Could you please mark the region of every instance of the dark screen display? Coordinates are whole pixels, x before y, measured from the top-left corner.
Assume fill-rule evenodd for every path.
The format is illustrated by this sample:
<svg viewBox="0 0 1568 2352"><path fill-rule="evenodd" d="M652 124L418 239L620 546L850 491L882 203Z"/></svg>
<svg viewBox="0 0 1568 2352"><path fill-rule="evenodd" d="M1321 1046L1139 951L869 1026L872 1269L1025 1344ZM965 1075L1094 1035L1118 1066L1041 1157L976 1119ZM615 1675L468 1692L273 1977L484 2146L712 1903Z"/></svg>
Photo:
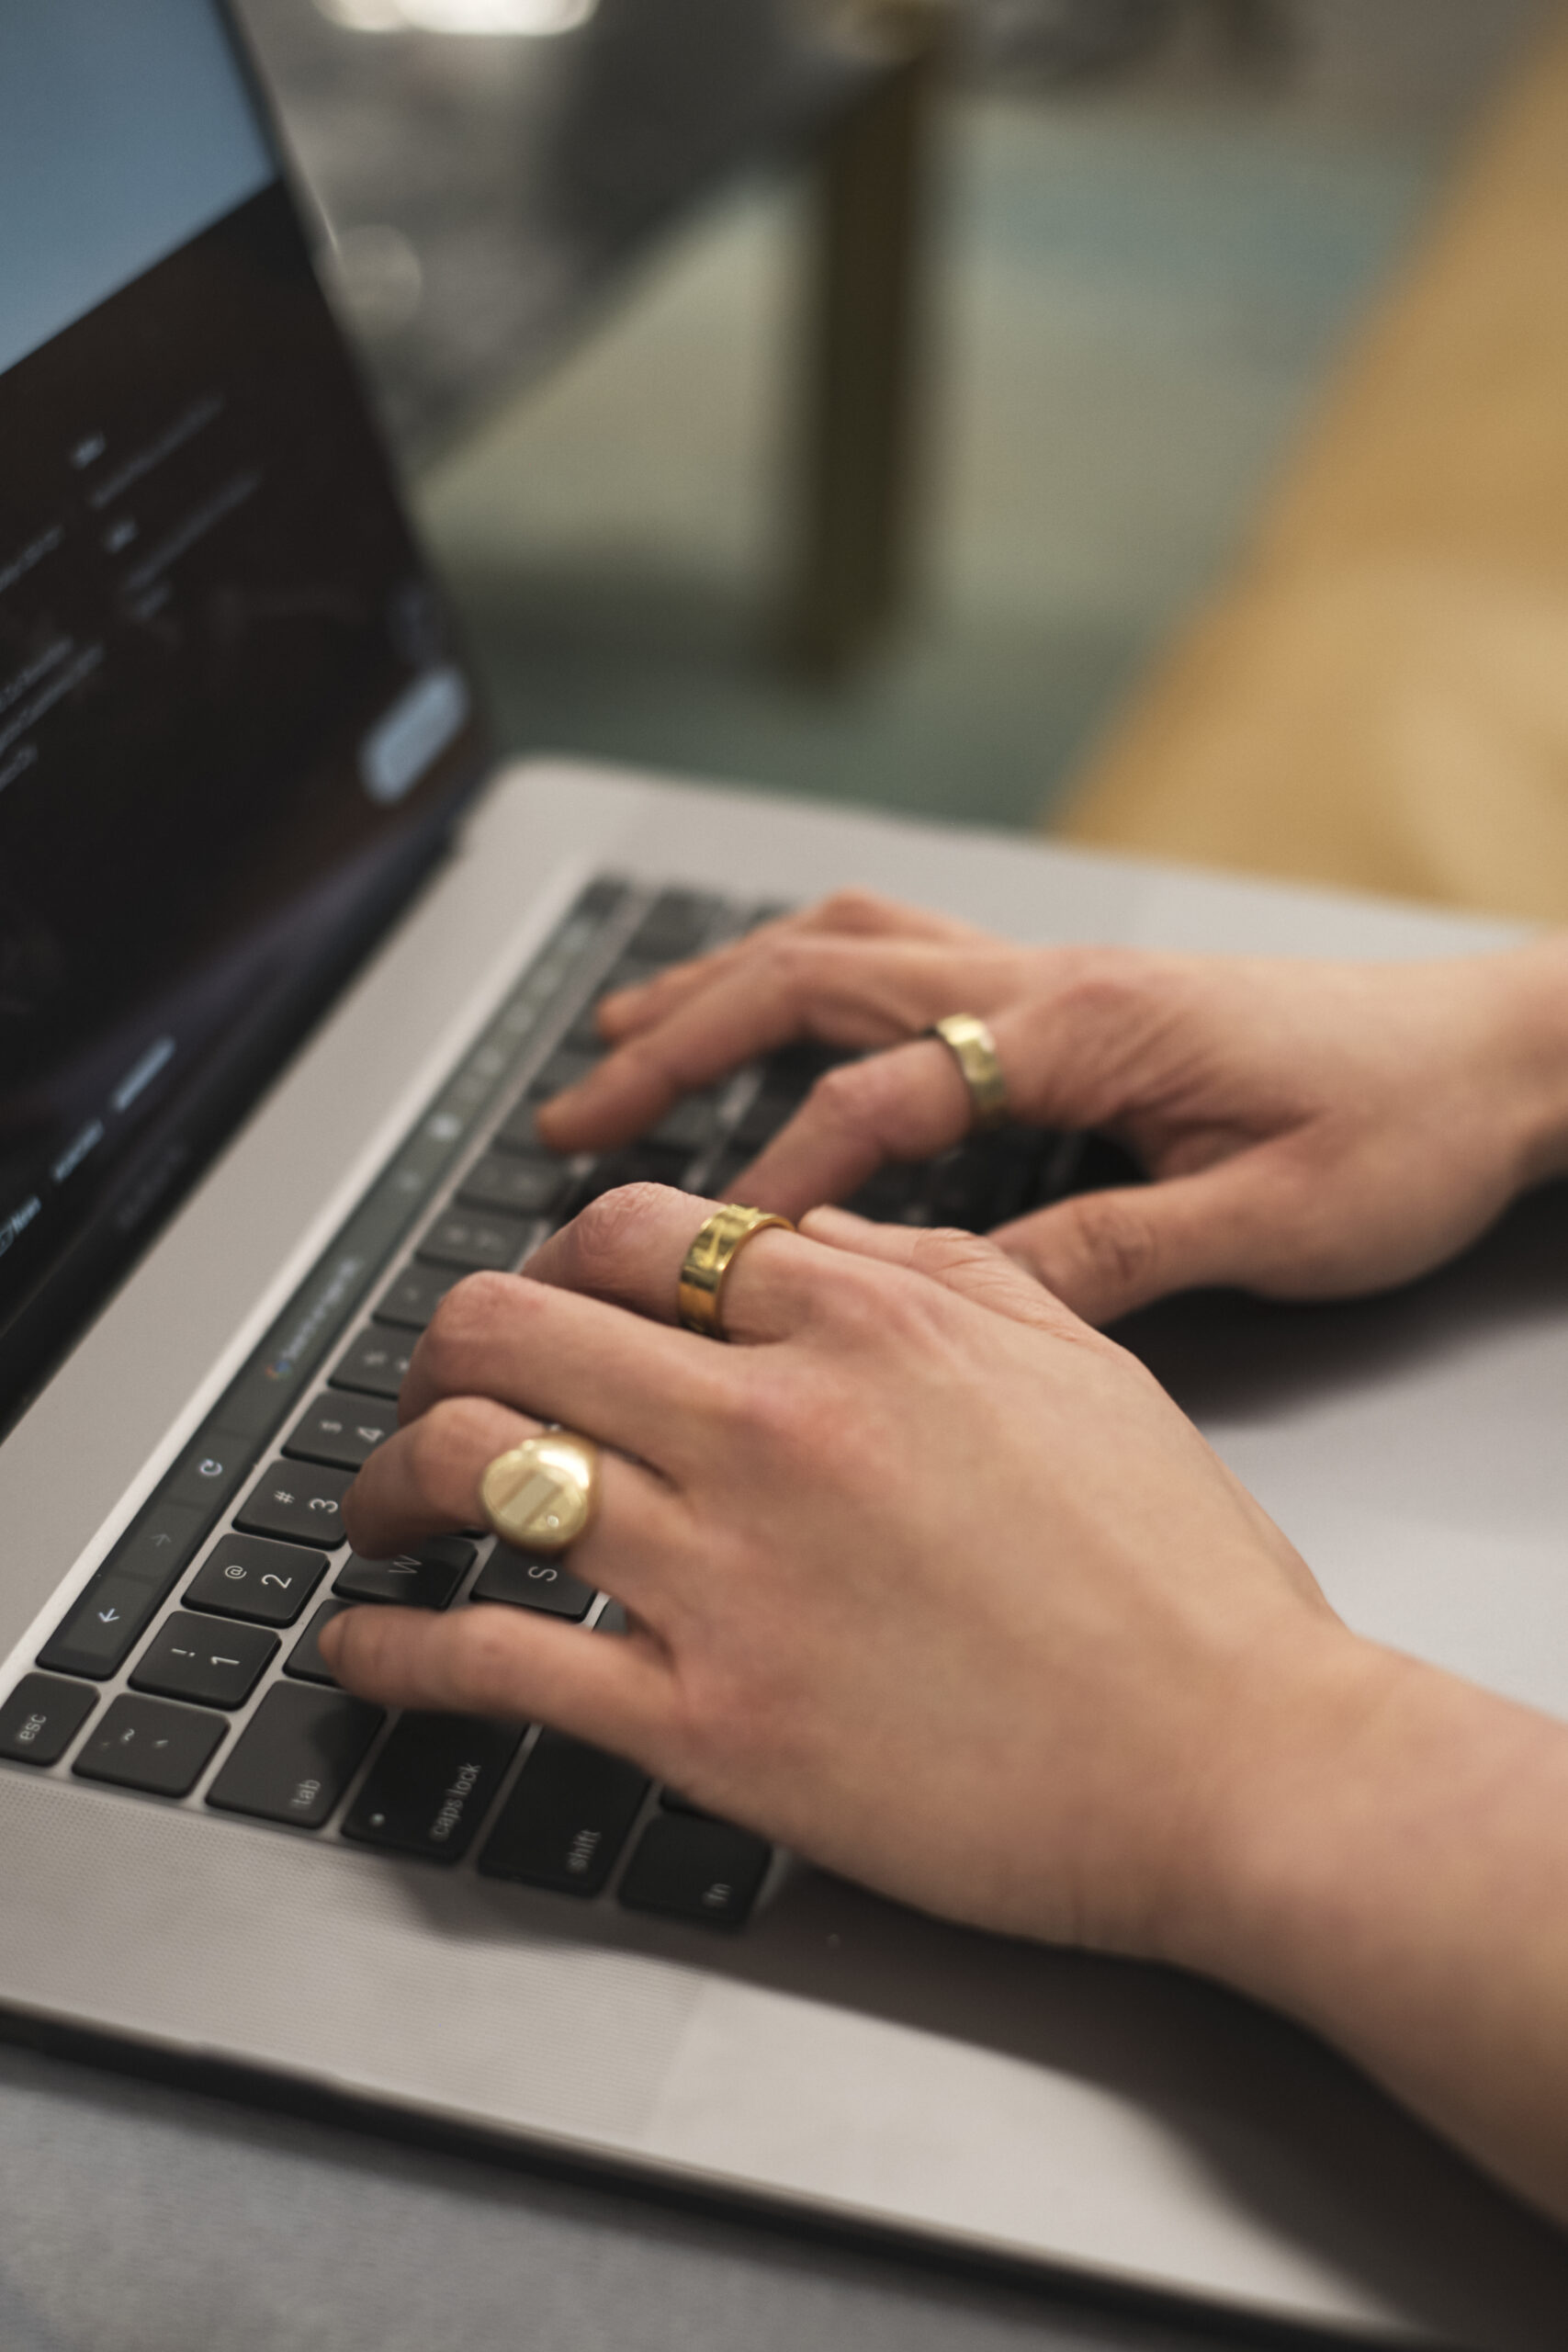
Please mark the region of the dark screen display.
<svg viewBox="0 0 1568 2352"><path fill-rule="evenodd" d="M137 1236L182 1164L176 1130L269 1027L285 1019L433 840L479 756L469 695L285 189L274 182L0 375L0 1422L7 1408L6 1337L89 1240Z"/></svg>

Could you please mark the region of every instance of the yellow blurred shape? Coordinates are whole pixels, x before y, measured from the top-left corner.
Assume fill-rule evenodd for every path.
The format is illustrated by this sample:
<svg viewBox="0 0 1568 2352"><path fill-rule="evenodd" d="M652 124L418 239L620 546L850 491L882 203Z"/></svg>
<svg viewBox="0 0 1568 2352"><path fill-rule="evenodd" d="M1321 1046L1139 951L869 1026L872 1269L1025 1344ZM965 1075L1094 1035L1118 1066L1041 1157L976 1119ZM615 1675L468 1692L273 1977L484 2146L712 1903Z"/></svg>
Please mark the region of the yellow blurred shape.
<svg viewBox="0 0 1568 2352"><path fill-rule="evenodd" d="M1092 757L1055 831L1087 843L1549 919L1568 919L1568 21L1561 21L1489 111L1426 242L1359 340L1296 461L1273 495L1240 574L1174 642Z"/></svg>

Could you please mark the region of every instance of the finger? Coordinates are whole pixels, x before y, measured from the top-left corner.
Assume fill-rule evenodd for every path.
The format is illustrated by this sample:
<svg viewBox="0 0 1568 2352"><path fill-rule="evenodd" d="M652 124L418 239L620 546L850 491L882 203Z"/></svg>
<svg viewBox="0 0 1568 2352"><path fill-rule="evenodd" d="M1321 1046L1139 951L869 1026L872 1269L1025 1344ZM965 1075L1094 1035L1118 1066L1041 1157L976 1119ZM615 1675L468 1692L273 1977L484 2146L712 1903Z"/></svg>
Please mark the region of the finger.
<svg viewBox="0 0 1568 2352"><path fill-rule="evenodd" d="M446 1398L392 1437L369 1458L344 1498L344 1521L356 1550L369 1558L388 1558L436 1532L484 1525L480 1484L490 1463L540 1431L542 1424L482 1396ZM668 1487L644 1465L609 1451L601 1453L598 1509L593 1522L570 1551L571 1573L630 1603L648 1580L647 1563L657 1557L678 1555L690 1535L687 1515Z"/></svg>
<svg viewBox="0 0 1568 2352"><path fill-rule="evenodd" d="M997 1229L991 1238L1085 1320L1098 1327L1170 1293L1210 1284L1256 1283L1296 1216L1292 1202L1299 1188L1286 1177L1271 1182L1274 1154L1255 1148L1197 1174L1083 1194Z"/></svg>
<svg viewBox="0 0 1568 2352"><path fill-rule="evenodd" d="M924 1038L830 1070L818 1080L801 1108L735 1182L734 1192L748 1203L797 1217L808 1207L848 1197L888 1161L921 1161L932 1158L971 1132L975 1106L953 1054L938 1040Z"/></svg>
<svg viewBox="0 0 1568 2352"><path fill-rule="evenodd" d="M879 1225L833 1206L816 1208L803 1219L802 1231L824 1246L910 1269L993 1312L1061 1338L1099 1343L1099 1337L1032 1274L988 1238L957 1229Z"/></svg>
<svg viewBox="0 0 1568 2352"><path fill-rule="evenodd" d="M801 1036L848 1048L890 1045L920 1031L941 1013L959 1009L987 1012L1017 981L1018 953L990 945L976 950L911 942L805 937L787 937L691 995L656 1025L633 1035L581 1080L538 1109L539 1131L555 1148L569 1150L611 1148L654 1125L675 1102L748 1061Z"/></svg>
<svg viewBox="0 0 1568 2352"><path fill-rule="evenodd" d="M906 906L869 891L846 888L812 906L761 923L741 938L674 967L639 985L613 992L601 1001L598 1015L602 1035L617 1039L652 1024L716 977L727 976L737 963L766 952L780 938L820 933L866 938L902 938L958 944L996 944L986 934L958 921Z"/></svg>
<svg viewBox="0 0 1568 2352"><path fill-rule="evenodd" d="M670 1475L683 1458L693 1415L704 1409L714 1369L684 1339L613 1304L525 1276L486 1273L469 1277L446 1295L416 1349L399 1401L400 1420L412 1424L444 1397L486 1396L518 1412L577 1429ZM688 1222L694 1233L709 1205L694 1203ZM662 1187L627 1188L658 1195ZM671 1301L677 1275L669 1276Z"/></svg>
<svg viewBox="0 0 1568 2352"><path fill-rule="evenodd" d="M582 1739L656 1766L673 1705L671 1674L654 1638L640 1631L613 1641L538 1615L481 1605L444 1615L388 1607L354 1609L333 1620L321 1634L322 1657L342 1687L383 1705L545 1723Z"/></svg>
<svg viewBox="0 0 1568 2352"><path fill-rule="evenodd" d="M670 1325L679 1321L678 1292L682 1263L699 1230L718 1204L670 1188L636 1184L604 1194L540 1246L526 1263L529 1280L632 1309L637 1316ZM726 1339L748 1345L780 1340L799 1327L810 1311L809 1277L802 1275L809 1247L795 1235L773 1227L746 1241L724 1278L723 1319ZM678 1345L683 1364L691 1360L690 1339ZM690 1407L682 1405L682 1419L690 1421Z"/></svg>

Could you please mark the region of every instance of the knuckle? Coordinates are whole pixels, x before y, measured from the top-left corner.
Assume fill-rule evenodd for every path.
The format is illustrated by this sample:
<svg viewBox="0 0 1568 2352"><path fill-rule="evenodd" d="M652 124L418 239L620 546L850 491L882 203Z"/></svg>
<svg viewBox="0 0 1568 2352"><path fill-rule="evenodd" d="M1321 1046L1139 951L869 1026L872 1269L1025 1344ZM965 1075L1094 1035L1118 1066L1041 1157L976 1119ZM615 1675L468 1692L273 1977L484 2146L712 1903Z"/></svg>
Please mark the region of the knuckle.
<svg viewBox="0 0 1568 2352"><path fill-rule="evenodd" d="M486 1271L468 1276L445 1295L418 1346L423 1374L440 1390L466 1385L465 1374L499 1328L525 1311L525 1285L515 1276Z"/></svg>
<svg viewBox="0 0 1568 2352"><path fill-rule="evenodd" d="M823 1073L813 1083L807 1101L814 1116L831 1125L855 1135L872 1131L881 1090L875 1076L876 1064L874 1057L869 1061L841 1064Z"/></svg>
<svg viewBox="0 0 1568 2352"><path fill-rule="evenodd" d="M441 1399L408 1429L404 1435L409 1472L421 1495L439 1504L454 1499L457 1508L466 1510L471 1501L465 1464L493 1435L493 1408L474 1397L452 1397Z"/></svg>
<svg viewBox="0 0 1568 2352"><path fill-rule="evenodd" d="M1010 1271L1009 1262L997 1246L981 1236L958 1227L933 1227L917 1231L909 1261L913 1271L940 1281L968 1272Z"/></svg>
<svg viewBox="0 0 1568 2352"><path fill-rule="evenodd" d="M1156 1278L1158 1252L1156 1238L1142 1205L1112 1192L1085 1196L1079 1207L1078 1223L1083 1253L1098 1269L1110 1275L1121 1289L1130 1292Z"/></svg>
<svg viewBox="0 0 1568 2352"><path fill-rule="evenodd" d="M613 1188L584 1207L568 1231L574 1267L588 1286L623 1272L629 1258L638 1254L668 1196L665 1188L645 1181Z"/></svg>
<svg viewBox="0 0 1568 2352"><path fill-rule="evenodd" d="M830 928L856 932L884 929L895 911L894 903L879 894L863 888L846 887L834 891L820 903L819 912L820 920Z"/></svg>
<svg viewBox="0 0 1568 2352"><path fill-rule="evenodd" d="M812 933L784 931L759 945L759 960L771 969L771 991L794 1002L809 991L823 963L823 944Z"/></svg>
<svg viewBox="0 0 1568 2352"><path fill-rule="evenodd" d="M744 1376L728 1385L723 1408L732 1432L770 1451L792 1450L803 1436L812 1413L811 1393L782 1365L769 1361L746 1366Z"/></svg>

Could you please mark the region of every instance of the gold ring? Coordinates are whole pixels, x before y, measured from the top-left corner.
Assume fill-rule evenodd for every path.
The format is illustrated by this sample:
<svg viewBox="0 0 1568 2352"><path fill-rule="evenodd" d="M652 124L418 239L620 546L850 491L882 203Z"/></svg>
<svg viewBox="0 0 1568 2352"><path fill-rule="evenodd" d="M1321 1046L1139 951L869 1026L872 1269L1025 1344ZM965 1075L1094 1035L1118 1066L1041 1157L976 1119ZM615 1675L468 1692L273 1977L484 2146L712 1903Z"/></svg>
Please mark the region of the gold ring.
<svg viewBox="0 0 1568 2352"><path fill-rule="evenodd" d="M772 1227L793 1232L795 1227L784 1216L737 1204L726 1204L718 1209L703 1224L686 1254L681 1270L678 1291L678 1309L681 1321L690 1330L718 1340L725 1339L720 1309L722 1285L739 1250L756 1234Z"/></svg>
<svg viewBox="0 0 1568 2352"><path fill-rule="evenodd" d="M973 1125L976 1130L992 1129L1005 1123L1009 1116L1009 1091L991 1032L984 1022L970 1014L955 1014L936 1022L926 1034L942 1043L952 1054L968 1090L973 1110Z"/></svg>
<svg viewBox="0 0 1568 2352"><path fill-rule="evenodd" d="M488 1523L505 1544L518 1550L547 1555L562 1552L586 1532L598 1508L600 1450L592 1441L558 1428L547 1430L490 1462L480 1483L481 1502Z"/></svg>

